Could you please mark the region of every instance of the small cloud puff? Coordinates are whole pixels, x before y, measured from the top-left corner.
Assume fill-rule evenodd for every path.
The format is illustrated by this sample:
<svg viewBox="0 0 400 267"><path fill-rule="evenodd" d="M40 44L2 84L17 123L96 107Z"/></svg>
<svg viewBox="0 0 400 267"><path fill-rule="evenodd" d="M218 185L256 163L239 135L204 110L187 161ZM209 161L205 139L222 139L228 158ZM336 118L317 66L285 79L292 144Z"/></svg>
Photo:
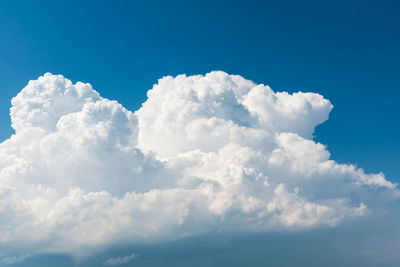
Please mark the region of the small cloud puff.
<svg viewBox="0 0 400 267"><path fill-rule="evenodd" d="M338 163L331 159L326 147L311 140L315 127L327 119L333 106L319 94L275 92L267 86L256 84L239 76L216 71L205 75L164 77L148 92L148 98L137 112L130 112L117 102L103 98L88 84L72 82L60 75L47 74L30 83L12 100L11 119L15 134L0 144L0 256L29 253L70 253L76 256L84 256L92 251L124 242L140 242L169 240L187 236L234 231L272 231L280 229L300 230L326 226L337 226L340 222L363 216L398 195L397 185L385 179L384 174L368 174L352 165ZM110 259L109 266L135 258L133 254L122 258Z"/></svg>
<svg viewBox="0 0 400 267"><path fill-rule="evenodd" d="M110 258L103 262L103 265L108 266L114 266L118 265L125 264L132 261L133 259L137 258L137 255L133 253L131 254L126 256L113 258Z"/></svg>

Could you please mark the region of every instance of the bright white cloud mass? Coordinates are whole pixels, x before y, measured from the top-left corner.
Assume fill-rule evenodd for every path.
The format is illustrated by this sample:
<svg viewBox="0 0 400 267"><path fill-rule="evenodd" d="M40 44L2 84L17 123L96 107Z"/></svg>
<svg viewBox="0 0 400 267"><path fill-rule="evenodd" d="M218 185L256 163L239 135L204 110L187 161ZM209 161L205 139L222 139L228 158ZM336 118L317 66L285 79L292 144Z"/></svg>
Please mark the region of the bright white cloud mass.
<svg viewBox="0 0 400 267"><path fill-rule="evenodd" d="M111 245L126 242L160 241L211 233L237 231L262 232L286 229L299 231L305 229L335 226L346 220L356 220L360 217L371 216L375 209L397 198L399 194L396 185L385 179L384 174L368 174L353 165L340 164L331 159L326 147L312 140L315 127L327 120L333 105L319 94L275 92L265 85L258 85L240 76L217 71L205 75L164 77L148 92L148 99L138 111L131 112L117 102L103 98L88 84L79 82L75 84L62 76L48 73L29 83L13 100L10 113L15 134L0 144L0 252L2 257L40 253L68 253L79 257Z"/></svg>

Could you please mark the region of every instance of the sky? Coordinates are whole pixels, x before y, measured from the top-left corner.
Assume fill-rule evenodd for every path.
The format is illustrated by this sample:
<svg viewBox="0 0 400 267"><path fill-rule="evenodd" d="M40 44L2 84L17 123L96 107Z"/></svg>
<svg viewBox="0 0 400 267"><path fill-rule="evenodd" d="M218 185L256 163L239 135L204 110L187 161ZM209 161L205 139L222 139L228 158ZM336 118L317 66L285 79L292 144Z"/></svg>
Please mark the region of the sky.
<svg viewBox="0 0 400 267"><path fill-rule="evenodd" d="M400 125L397 101L400 95L398 75L400 70L400 4L395 1L6 1L0 1L0 140L5 141L0 148L2 199L14 200L0 209L0 218L7 218L0 247L0 262L4 265L22 266L69 265L182 266L251 264L255 266L271 264L319 266L330 258L332 265L398 266L399 232L396 228L398 204L396 182L400 181L398 130ZM91 218L108 218L99 225L120 228L100 233L96 227L84 243L78 235L92 224ZM164 213L151 231L144 226L168 204L178 208ZM258 191L258 176L259 171L272 187L266 196ZM53 218L69 218L74 211L69 205L85 211L78 221L64 221ZM264 202L274 206L265 217L257 205ZM121 213L132 214L134 223L122 223ZM274 92L312 92L317 94L294 94L291 98ZM148 213L134 203L139 200L149 204ZM172 220L174 212L183 212L182 222ZM20 223L28 218L34 218L35 226ZM192 202L181 208L177 203L193 198ZM291 208L300 209L308 211L297 216ZM386 226L386 231L373 227L377 222ZM213 193L208 193L199 183L207 184ZM206 213L203 198L211 201ZM72 94L63 98L66 88L70 88ZM230 202L235 203L230 210L223 209ZM248 176L236 176L239 169ZM102 214L104 207L114 214ZM85 210L87 206L96 211L92 214ZM339 253L343 262L334 262ZM225 195L243 196L235 200ZM244 182L252 176L257 182ZM204 215L205 220L197 219L196 214ZM26 86L23 94L11 101ZM288 254L293 261L282 259ZM52 224L43 224L43 217Z"/></svg>

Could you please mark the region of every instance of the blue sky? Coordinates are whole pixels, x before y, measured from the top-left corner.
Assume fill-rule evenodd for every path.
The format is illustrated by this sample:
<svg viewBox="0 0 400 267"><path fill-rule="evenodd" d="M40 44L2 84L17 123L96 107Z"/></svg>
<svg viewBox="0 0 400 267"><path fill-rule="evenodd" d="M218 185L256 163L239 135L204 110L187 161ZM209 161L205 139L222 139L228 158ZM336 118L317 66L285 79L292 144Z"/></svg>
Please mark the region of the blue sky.
<svg viewBox="0 0 400 267"><path fill-rule="evenodd" d="M383 172L390 181L400 182L399 143L400 120L398 102L400 95L399 75L400 71L400 2L394 1L214 1L0 1L0 119L0 140L7 140L12 133L9 111L12 99L26 84L47 72L63 75L74 82L89 82L104 98L116 100L129 110L136 111L146 99L146 93L163 75L205 74L213 70L221 70L231 74L238 74L254 82L269 85L274 91L303 92L316 92L330 100L334 107L327 121L318 126L314 134L315 140L327 146L334 160L340 163L352 163L370 173ZM268 240L268 238L252 242L250 238L225 243L203 257L197 247L192 265L208 264L213 253L218 254L216 262L228 263L226 255L248 243L250 247ZM190 259L176 256L184 245L177 243L170 251L161 245L149 254L145 248L134 247L142 255L158 255L172 266L190 264ZM72 260L65 256L48 256L21 263L22 267L56 261L69 264ZM310 250L318 248L323 241L313 233L309 236L284 237L280 242L284 244L286 239L312 240ZM110 251L110 255L129 255L130 246L119 249L120 253ZM157 262L146 262L146 256L136 260L144 266L159 266ZM262 262L262 249L251 254ZM350 255L347 264L359 260ZM96 259L92 259L87 266L97 265ZM334 239L335 231L326 233ZM314 264L318 265L321 259L316 259Z"/></svg>

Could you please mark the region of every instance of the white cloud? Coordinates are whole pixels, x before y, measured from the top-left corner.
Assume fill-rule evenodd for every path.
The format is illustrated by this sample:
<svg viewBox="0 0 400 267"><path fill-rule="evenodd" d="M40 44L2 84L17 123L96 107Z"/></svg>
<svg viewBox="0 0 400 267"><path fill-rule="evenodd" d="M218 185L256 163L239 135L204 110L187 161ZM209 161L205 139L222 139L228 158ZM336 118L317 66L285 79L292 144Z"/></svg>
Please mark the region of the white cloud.
<svg viewBox="0 0 400 267"><path fill-rule="evenodd" d="M125 264L132 261L133 259L137 257L137 255L133 253L131 254L126 256L113 258L110 258L103 262L103 265L109 266L113 266L118 265Z"/></svg>
<svg viewBox="0 0 400 267"><path fill-rule="evenodd" d="M89 84L78 83L74 84L62 76L47 74L28 84L12 101L11 118L15 134L0 145L0 256L29 253L56 252L84 256L104 247L123 242L143 242L169 240L188 236L233 231L272 231L280 229L298 230L337 225L344 221L367 215L398 195L396 185L385 179L384 174L368 174L352 165L340 164L331 159L326 147L312 140L312 135L316 126L328 119L332 106L329 101L314 93L275 93L268 86L258 85L239 76L229 75L223 72L212 72L202 76L163 77L148 93L148 99L139 110L133 113L116 102L102 98Z"/></svg>

